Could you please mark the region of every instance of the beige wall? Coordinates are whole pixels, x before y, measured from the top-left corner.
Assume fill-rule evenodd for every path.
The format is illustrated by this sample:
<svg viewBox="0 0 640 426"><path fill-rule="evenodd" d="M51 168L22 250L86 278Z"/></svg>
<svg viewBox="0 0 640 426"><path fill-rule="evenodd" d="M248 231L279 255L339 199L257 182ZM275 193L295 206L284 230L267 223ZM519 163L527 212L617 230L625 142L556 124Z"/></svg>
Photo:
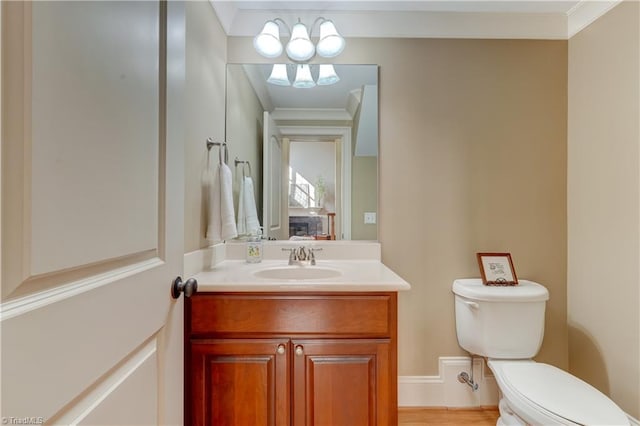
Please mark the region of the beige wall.
<svg viewBox="0 0 640 426"><path fill-rule="evenodd" d="M456 338L451 284L455 278L479 276L475 253L479 251L511 252L518 277L537 281L548 287L551 297L547 307L545 339L538 359L563 367L567 367L566 293L566 41L463 40L382 40L376 60L380 65L380 218L379 233L384 261L412 284L413 290L400 296L399 317L399 375L436 374L438 356L461 354Z"/></svg>
<svg viewBox="0 0 640 426"><path fill-rule="evenodd" d="M640 321L638 308L640 299L640 226L640 93L640 4L629 1L620 4L569 41L568 166L568 304L570 371L611 396L623 409L636 418L640 418Z"/></svg>
<svg viewBox="0 0 640 426"><path fill-rule="evenodd" d="M380 139L379 238L382 244L383 261L412 284L412 291L399 295L399 375L436 375L438 356L463 354L456 341L451 283L456 277L479 277L475 256L476 251L507 251L512 253L518 277L539 281L550 289L551 297L547 309L545 341L538 359L566 368L568 364L566 309L566 180L567 41L407 39L349 39L344 53L338 58L340 63L380 64ZM228 62L266 62L253 51L251 38L230 37L228 43Z"/></svg>
<svg viewBox="0 0 640 426"><path fill-rule="evenodd" d="M185 253L208 246L205 236L206 226L205 210L202 204L202 192L201 177L206 163L207 155L205 140L210 136L217 142L225 139L225 78L226 56L226 36L209 2L186 2L186 81L185 142ZM212 159L217 159L218 150L215 148L211 150Z"/></svg>

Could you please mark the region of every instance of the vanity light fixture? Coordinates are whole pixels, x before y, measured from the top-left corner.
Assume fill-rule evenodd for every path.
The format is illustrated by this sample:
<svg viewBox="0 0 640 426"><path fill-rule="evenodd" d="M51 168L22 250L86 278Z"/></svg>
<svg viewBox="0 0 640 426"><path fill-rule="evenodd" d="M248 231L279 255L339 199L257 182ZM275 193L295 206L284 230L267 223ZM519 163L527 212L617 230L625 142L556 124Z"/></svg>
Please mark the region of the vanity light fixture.
<svg viewBox="0 0 640 426"><path fill-rule="evenodd" d="M294 62L305 63L312 59L316 53L320 56L330 58L338 56L344 49L346 43L344 39L338 32L333 22L322 17L318 17L308 30L300 20L290 29L282 19L278 18L267 21L262 30L254 39L253 43L257 52L268 58L276 58L282 53L283 47L280 38L280 25L284 26L290 35L290 39L285 49L288 57ZM320 35L317 45L314 45L310 38L312 29L320 21Z"/></svg>
<svg viewBox="0 0 640 426"><path fill-rule="evenodd" d="M289 66L295 66L295 77L293 85L289 79L287 64L274 64L267 80L268 83L280 86L292 86L298 88L311 88L317 86L325 86L334 84L341 81L332 64L320 64L317 75L319 77L314 81L311 69L312 65L306 64L293 64Z"/></svg>
<svg viewBox="0 0 640 426"><path fill-rule="evenodd" d="M287 56L295 62L305 62L311 59L315 54L316 50L314 45L311 41L306 26L299 21L299 22L295 24L291 30L291 36L289 42L287 43L286 50Z"/></svg>
<svg viewBox="0 0 640 426"><path fill-rule="evenodd" d="M346 43L343 37L338 32L333 22L329 20L324 20L320 25L320 38L316 47L316 50L319 55L326 58L331 58L340 54L344 49Z"/></svg>
<svg viewBox="0 0 640 426"><path fill-rule="evenodd" d="M267 80L267 82L275 85L284 86L289 86L291 85L290 81L288 77L287 68L287 64L274 64L272 68L271 74Z"/></svg>
<svg viewBox="0 0 640 426"><path fill-rule="evenodd" d="M279 38L279 25L274 21L267 21L264 26L260 34L255 37L253 43L256 50L262 55L268 58L275 58L281 55L283 48Z"/></svg>
<svg viewBox="0 0 640 426"><path fill-rule="evenodd" d="M316 84L312 78L310 68L308 64L298 64L296 68L296 75L295 79L293 83L293 87L298 88L311 88L316 86Z"/></svg>
<svg viewBox="0 0 640 426"><path fill-rule="evenodd" d="M319 69L319 73L317 83L319 85L331 85L336 83L340 80L332 64L320 64Z"/></svg>

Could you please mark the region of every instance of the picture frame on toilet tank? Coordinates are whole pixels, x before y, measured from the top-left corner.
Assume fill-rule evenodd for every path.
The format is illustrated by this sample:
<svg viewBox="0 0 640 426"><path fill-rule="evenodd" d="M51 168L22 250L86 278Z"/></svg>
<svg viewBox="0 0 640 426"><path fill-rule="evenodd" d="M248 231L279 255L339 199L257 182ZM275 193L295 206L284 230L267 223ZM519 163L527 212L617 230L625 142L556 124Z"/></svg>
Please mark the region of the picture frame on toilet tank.
<svg viewBox="0 0 640 426"><path fill-rule="evenodd" d="M484 286L485 285L517 285L518 282L510 253L477 253L477 258Z"/></svg>

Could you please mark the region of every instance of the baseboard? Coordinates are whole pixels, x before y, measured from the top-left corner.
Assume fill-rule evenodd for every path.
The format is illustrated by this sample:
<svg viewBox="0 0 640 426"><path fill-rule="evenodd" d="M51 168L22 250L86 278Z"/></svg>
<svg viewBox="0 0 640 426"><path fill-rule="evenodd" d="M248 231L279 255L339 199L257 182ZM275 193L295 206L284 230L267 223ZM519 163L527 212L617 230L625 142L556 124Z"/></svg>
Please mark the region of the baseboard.
<svg viewBox="0 0 640 426"><path fill-rule="evenodd" d="M403 407L467 407L498 406L498 389L495 379L482 358L475 358L473 372L474 380L478 385L478 389L474 392L469 385L459 382L457 378L458 374L464 371L470 374L471 357L439 357L439 372L437 376L398 376L398 406Z"/></svg>
<svg viewBox="0 0 640 426"><path fill-rule="evenodd" d="M209 269L225 259L225 243L220 243L215 245L184 254L184 262L183 269L185 277L189 277L204 270Z"/></svg>
<svg viewBox="0 0 640 426"><path fill-rule="evenodd" d="M499 400L498 387L495 379L483 359L479 358L474 358L474 379L478 386L478 390L474 391L467 384L459 382L457 378L459 373L465 371L469 373L471 357L439 357L439 371L437 376L398 376L398 407L478 407L497 406ZM627 413L631 426L640 426L640 421Z"/></svg>

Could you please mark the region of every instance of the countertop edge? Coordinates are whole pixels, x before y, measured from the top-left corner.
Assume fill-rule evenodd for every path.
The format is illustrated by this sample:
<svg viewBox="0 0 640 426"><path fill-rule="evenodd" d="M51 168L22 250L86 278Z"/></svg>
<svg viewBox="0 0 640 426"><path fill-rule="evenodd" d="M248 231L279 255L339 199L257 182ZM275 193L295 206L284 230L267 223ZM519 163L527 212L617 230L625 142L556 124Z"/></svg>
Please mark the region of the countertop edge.
<svg viewBox="0 0 640 426"><path fill-rule="evenodd" d="M301 280L269 279L260 278L253 275L256 271L277 266L287 266L280 260L269 260L256 264L249 264L243 261L235 260L225 260L211 269L197 273L193 277L198 280L198 292L267 292L271 293L284 292L392 292L407 291L411 289L410 284L381 262L377 260L336 260L319 261L317 266L330 265L335 268L343 268L343 275L339 278ZM372 267L362 268L363 265Z"/></svg>

